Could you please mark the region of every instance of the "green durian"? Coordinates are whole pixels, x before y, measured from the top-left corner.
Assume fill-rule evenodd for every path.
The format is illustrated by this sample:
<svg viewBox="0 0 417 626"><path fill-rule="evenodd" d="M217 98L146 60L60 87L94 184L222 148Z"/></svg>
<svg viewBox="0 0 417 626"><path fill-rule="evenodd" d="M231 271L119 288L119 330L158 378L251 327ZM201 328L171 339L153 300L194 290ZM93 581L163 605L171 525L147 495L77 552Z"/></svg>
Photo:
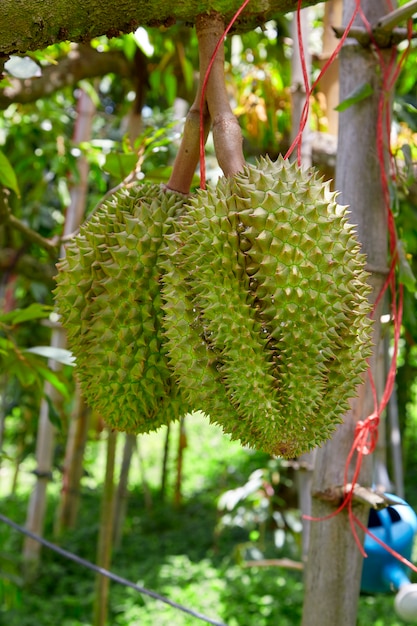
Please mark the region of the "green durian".
<svg viewBox="0 0 417 626"><path fill-rule="evenodd" d="M165 252L164 238L183 209L184 197L161 189L159 185L139 184L114 194L81 228L80 232L68 246L65 257L58 265L57 287L55 291L56 301L63 325L66 329L68 346L76 357L76 370L85 399L113 428L133 433L146 432L181 416L188 411L177 385L174 382L167 362L165 340L162 329L161 286L162 262Z"/></svg>
<svg viewBox="0 0 417 626"><path fill-rule="evenodd" d="M234 177L220 179L216 187L198 192L170 235L163 294L169 360L189 404L203 411L229 435L243 444L286 457L299 455L328 439L341 419L367 366L366 361L371 352L371 327L365 259L351 225L347 222L347 209L336 203L336 196L312 169L305 171L281 158L276 162L263 158L254 166L248 165Z"/></svg>

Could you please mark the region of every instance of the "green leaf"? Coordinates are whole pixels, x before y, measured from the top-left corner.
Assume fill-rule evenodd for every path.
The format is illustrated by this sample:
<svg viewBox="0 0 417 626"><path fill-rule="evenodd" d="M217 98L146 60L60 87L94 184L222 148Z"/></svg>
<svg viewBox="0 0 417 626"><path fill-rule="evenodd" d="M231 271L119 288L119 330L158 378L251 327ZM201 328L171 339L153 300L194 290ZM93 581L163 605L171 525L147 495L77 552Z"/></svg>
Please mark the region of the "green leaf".
<svg viewBox="0 0 417 626"><path fill-rule="evenodd" d="M59 378L57 374L48 368L47 367L37 366L37 370L39 374L55 388L65 399L69 399L69 392L66 384Z"/></svg>
<svg viewBox="0 0 417 626"><path fill-rule="evenodd" d="M0 184L14 191L20 199L20 193L19 189L16 175L14 170L12 166L7 158L4 153L0 151Z"/></svg>
<svg viewBox="0 0 417 626"><path fill-rule="evenodd" d="M345 99L337 106L333 109L340 112L345 110L357 103L364 100L374 93L374 91L372 86L368 83L364 83L358 87Z"/></svg>
<svg viewBox="0 0 417 626"><path fill-rule="evenodd" d="M48 395L45 395L45 398L48 405L48 418L52 425L56 427L58 430L62 431L62 423L61 418L54 405L51 399Z"/></svg>
<svg viewBox="0 0 417 626"><path fill-rule="evenodd" d="M173 74L166 72L163 75L163 79L165 91L165 96L168 103L168 106L172 106L174 102L175 98L177 94L177 79Z"/></svg>
<svg viewBox="0 0 417 626"><path fill-rule="evenodd" d="M29 321L36 319L48 317L53 309L51 306L49 306L37 303L33 303L27 307L23 309L18 309L9 312L5 314L0 315L0 321L6 323L14 325Z"/></svg>
<svg viewBox="0 0 417 626"><path fill-rule="evenodd" d="M71 352L65 349L55 347L51 346L36 346L26 350L26 352L39 355L47 358L52 359L62 364L71 366L75 366L75 358Z"/></svg>
<svg viewBox="0 0 417 626"><path fill-rule="evenodd" d="M99 108L100 104L100 99L96 89L94 87L88 80L83 79L78 82L78 87L84 91L90 98L96 108Z"/></svg>
<svg viewBox="0 0 417 626"><path fill-rule="evenodd" d="M399 264L398 263L399 271L399 282L405 286L411 293L416 293L416 279L414 275L406 254L402 240L397 240L397 248Z"/></svg>
<svg viewBox="0 0 417 626"><path fill-rule="evenodd" d="M406 166L406 171L412 173L413 171L413 165L412 152L411 148L409 144L405 144L400 148L403 153L404 158Z"/></svg>
<svg viewBox="0 0 417 626"><path fill-rule="evenodd" d="M105 162L103 166L104 170L119 180L124 180L130 172L132 172L136 166L138 158L136 153L128 153L124 154L113 152L106 156Z"/></svg>
<svg viewBox="0 0 417 626"><path fill-rule="evenodd" d="M134 33L125 34L121 39L123 43L123 51L126 57L129 61L133 61L138 45L136 38Z"/></svg>

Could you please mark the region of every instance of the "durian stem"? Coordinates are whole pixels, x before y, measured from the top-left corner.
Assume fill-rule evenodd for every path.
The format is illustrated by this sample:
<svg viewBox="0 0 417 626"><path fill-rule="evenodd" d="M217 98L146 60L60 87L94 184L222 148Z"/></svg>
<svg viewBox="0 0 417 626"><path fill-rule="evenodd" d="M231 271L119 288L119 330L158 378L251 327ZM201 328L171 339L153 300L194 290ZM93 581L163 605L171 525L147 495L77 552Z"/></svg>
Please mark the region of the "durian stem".
<svg viewBox="0 0 417 626"><path fill-rule="evenodd" d="M169 189L185 194L189 193L192 181L199 159L200 118L201 78L196 97L186 117L182 140L175 160L170 178L166 186ZM204 130L206 139L209 131L211 122L208 110L205 104L204 119Z"/></svg>
<svg viewBox="0 0 417 626"><path fill-rule="evenodd" d="M175 160L171 176L166 186L169 189L185 194L189 193L192 180L200 155L200 103L204 79L213 54L224 32L224 21L220 14L214 12L208 15L199 15L196 19L196 28L199 44L199 54L200 76L197 94L186 118L182 140ZM217 53L207 82L203 116L204 122L204 134L206 140L210 127L211 119L213 123L213 137L216 154L219 164L226 176L233 175L242 169L245 163L242 148L242 135L238 122L231 109L226 89L224 71L224 44L222 43Z"/></svg>
<svg viewBox="0 0 417 626"><path fill-rule="evenodd" d="M230 176L235 174L242 169L245 163L242 147L242 136L239 124L231 109L225 83L224 64L224 43L219 48L211 68L206 87L206 99L213 126L212 132L217 160L225 175ZM223 36L225 27L223 19L220 14L213 12L208 15L199 15L196 19L196 30L199 43L200 67L200 83L203 81L210 61L219 41Z"/></svg>

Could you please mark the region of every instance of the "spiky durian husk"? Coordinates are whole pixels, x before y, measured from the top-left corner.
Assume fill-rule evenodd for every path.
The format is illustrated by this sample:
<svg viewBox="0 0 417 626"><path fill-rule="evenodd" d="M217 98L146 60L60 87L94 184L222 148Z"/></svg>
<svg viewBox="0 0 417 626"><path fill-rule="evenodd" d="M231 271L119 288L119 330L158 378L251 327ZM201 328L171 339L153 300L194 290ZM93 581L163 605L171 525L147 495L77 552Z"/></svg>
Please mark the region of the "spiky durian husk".
<svg viewBox="0 0 417 626"><path fill-rule="evenodd" d="M163 292L169 355L174 371L191 405L204 411L228 433L245 444L287 457L296 456L321 443L330 436L355 392L371 350L367 274L364 270L365 260L351 226L347 222L346 208L337 204L335 196L311 169L306 172L282 159L274 163L262 158L256 166L246 166L243 172L229 179L222 178L215 188L199 192L171 235L170 252Z"/></svg>
<svg viewBox="0 0 417 626"><path fill-rule="evenodd" d="M171 192L164 192L159 185L138 185L115 194L80 230L80 234L68 245L65 257L58 265L56 300L67 335L68 345L76 357L77 372L86 401L99 412L108 424L119 430L138 433L153 430L186 412L186 408L168 366L162 330L162 318L160 284L162 270L161 263L165 251L164 237L171 229L183 207L184 198Z"/></svg>

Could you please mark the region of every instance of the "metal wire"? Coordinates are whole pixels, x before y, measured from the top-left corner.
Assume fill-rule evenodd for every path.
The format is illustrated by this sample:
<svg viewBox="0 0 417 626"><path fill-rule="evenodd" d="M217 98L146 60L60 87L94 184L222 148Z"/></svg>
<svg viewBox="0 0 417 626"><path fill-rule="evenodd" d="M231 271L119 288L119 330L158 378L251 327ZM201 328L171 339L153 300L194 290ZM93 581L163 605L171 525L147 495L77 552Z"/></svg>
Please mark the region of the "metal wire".
<svg viewBox="0 0 417 626"><path fill-rule="evenodd" d="M80 557L75 554L68 551L45 539L21 526L7 517L0 513L0 520L10 527L36 541L60 555L84 567L102 575L117 583L135 590L139 593L160 601L170 606L175 609L188 614L198 619L214 626L227 626L227 625L173 601L151 590L147 589L95 564Z"/></svg>

